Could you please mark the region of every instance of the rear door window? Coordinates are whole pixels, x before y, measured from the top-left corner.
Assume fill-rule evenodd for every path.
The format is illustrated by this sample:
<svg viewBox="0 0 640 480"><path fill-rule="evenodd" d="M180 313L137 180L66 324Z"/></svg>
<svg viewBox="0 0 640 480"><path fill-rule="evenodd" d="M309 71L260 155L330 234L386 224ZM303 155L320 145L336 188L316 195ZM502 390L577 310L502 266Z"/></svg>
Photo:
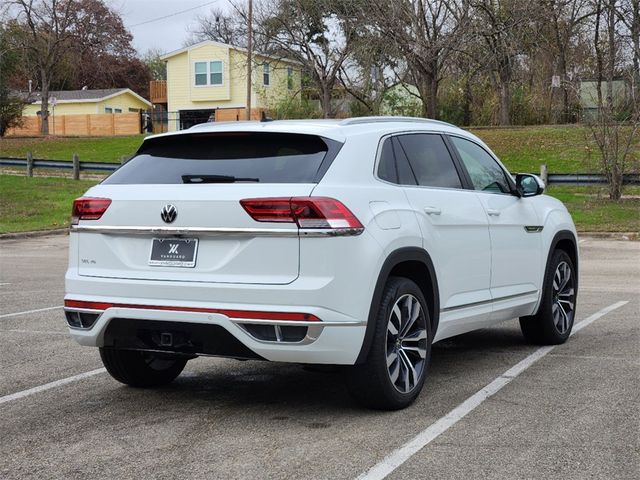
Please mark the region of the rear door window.
<svg viewBox="0 0 640 480"><path fill-rule="evenodd" d="M266 183L317 183L341 147L339 142L313 135L278 133L231 132L227 133L197 133L153 138L144 142L135 156L102 183L109 184L181 184L253 182Z"/></svg>
<svg viewBox="0 0 640 480"><path fill-rule="evenodd" d="M419 185L424 186L447 188L462 188L461 181L451 156L442 137L437 134L408 134L396 137L402 151L406 156L412 171Z"/></svg>

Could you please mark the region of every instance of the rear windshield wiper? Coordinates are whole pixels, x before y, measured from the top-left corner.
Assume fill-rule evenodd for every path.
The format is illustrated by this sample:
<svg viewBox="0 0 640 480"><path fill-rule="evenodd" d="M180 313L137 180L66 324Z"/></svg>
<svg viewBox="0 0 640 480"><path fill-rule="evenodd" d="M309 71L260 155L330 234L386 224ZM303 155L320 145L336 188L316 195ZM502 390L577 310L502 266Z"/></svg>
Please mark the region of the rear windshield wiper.
<svg viewBox="0 0 640 480"><path fill-rule="evenodd" d="M224 183L247 182L260 182L259 178L245 177L236 177L228 175L183 175L181 176L183 183Z"/></svg>

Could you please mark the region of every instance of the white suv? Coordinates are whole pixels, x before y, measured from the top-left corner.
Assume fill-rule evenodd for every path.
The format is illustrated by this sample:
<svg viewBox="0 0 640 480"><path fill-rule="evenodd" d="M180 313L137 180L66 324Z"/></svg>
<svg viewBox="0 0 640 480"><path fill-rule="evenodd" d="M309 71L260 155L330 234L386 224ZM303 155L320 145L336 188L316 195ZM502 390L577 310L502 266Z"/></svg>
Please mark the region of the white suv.
<svg viewBox="0 0 640 480"><path fill-rule="evenodd" d="M147 387L165 384L179 375L188 360L200 355L297 363L343 365L350 390L360 402L372 407L391 409L406 407L418 396L424 382L433 342L518 317L527 340L554 344L566 341L573 325L577 291L578 248L575 228L568 211L558 200L542 195L544 184L534 175L511 176L481 140L462 129L439 121L394 117L350 119L203 124L184 131L146 138L135 157L74 203L65 302L66 316L72 337L82 345L99 347L103 363L114 378L130 386Z"/></svg>

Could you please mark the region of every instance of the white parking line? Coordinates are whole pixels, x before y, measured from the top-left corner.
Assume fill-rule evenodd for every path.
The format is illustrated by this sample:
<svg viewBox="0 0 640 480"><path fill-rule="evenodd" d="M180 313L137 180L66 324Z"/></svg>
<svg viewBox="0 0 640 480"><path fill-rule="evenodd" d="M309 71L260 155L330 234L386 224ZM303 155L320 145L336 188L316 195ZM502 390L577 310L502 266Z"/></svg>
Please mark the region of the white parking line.
<svg viewBox="0 0 640 480"><path fill-rule="evenodd" d="M15 400L19 399L38 393L65 385L74 382L93 376L106 372L106 368L101 368L86 372L73 376L62 379L42 385L8 395L0 397L0 404L6 403Z"/></svg>
<svg viewBox="0 0 640 480"><path fill-rule="evenodd" d="M46 311L63 308L63 306L55 306L53 307L49 307L38 309L26 311L12 313L4 314L0 315L0 318L4 318L14 316L25 315L27 314L41 312Z"/></svg>
<svg viewBox="0 0 640 480"><path fill-rule="evenodd" d="M520 374L555 348L555 346L546 346L538 349L467 399L444 416L419 433L408 442L392 452L366 472L359 476L357 480L379 480L383 479L408 460L415 454L475 409L487 399L498 392ZM574 326L571 336L610 312L625 305L629 301L620 301L609 306L588 317Z"/></svg>
<svg viewBox="0 0 640 480"><path fill-rule="evenodd" d="M22 333L35 334L56 335L60 335L67 336L70 334L67 332L52 331L40 330L14 329L10 329L4 330L0 330L0 333L6 333L4 332L15 333Z"/></svg>

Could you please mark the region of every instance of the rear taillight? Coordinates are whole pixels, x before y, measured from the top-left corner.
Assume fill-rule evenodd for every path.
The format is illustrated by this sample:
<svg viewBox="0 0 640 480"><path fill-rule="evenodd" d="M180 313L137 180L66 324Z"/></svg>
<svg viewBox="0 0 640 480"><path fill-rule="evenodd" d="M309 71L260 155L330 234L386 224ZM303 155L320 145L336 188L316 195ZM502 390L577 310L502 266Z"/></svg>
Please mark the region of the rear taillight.
<svg viewBox="0 0 640 480"><path fill-rule="evenodd" d="M364 229L363 225L346 206L336 199L324 197L285 197L283 198L259 198L240 200L241 205L254 220L262 222L279 222L296 223L300 228L311 229Z"/></svg>
<svg viewBox="0 0 640 480"><path fill-rule="evenodd" d="M95 220L100 219L111 203L111 199L101 198L82 197L75 200L73 204L71 224L76 226L80 220Z"/></svg>

